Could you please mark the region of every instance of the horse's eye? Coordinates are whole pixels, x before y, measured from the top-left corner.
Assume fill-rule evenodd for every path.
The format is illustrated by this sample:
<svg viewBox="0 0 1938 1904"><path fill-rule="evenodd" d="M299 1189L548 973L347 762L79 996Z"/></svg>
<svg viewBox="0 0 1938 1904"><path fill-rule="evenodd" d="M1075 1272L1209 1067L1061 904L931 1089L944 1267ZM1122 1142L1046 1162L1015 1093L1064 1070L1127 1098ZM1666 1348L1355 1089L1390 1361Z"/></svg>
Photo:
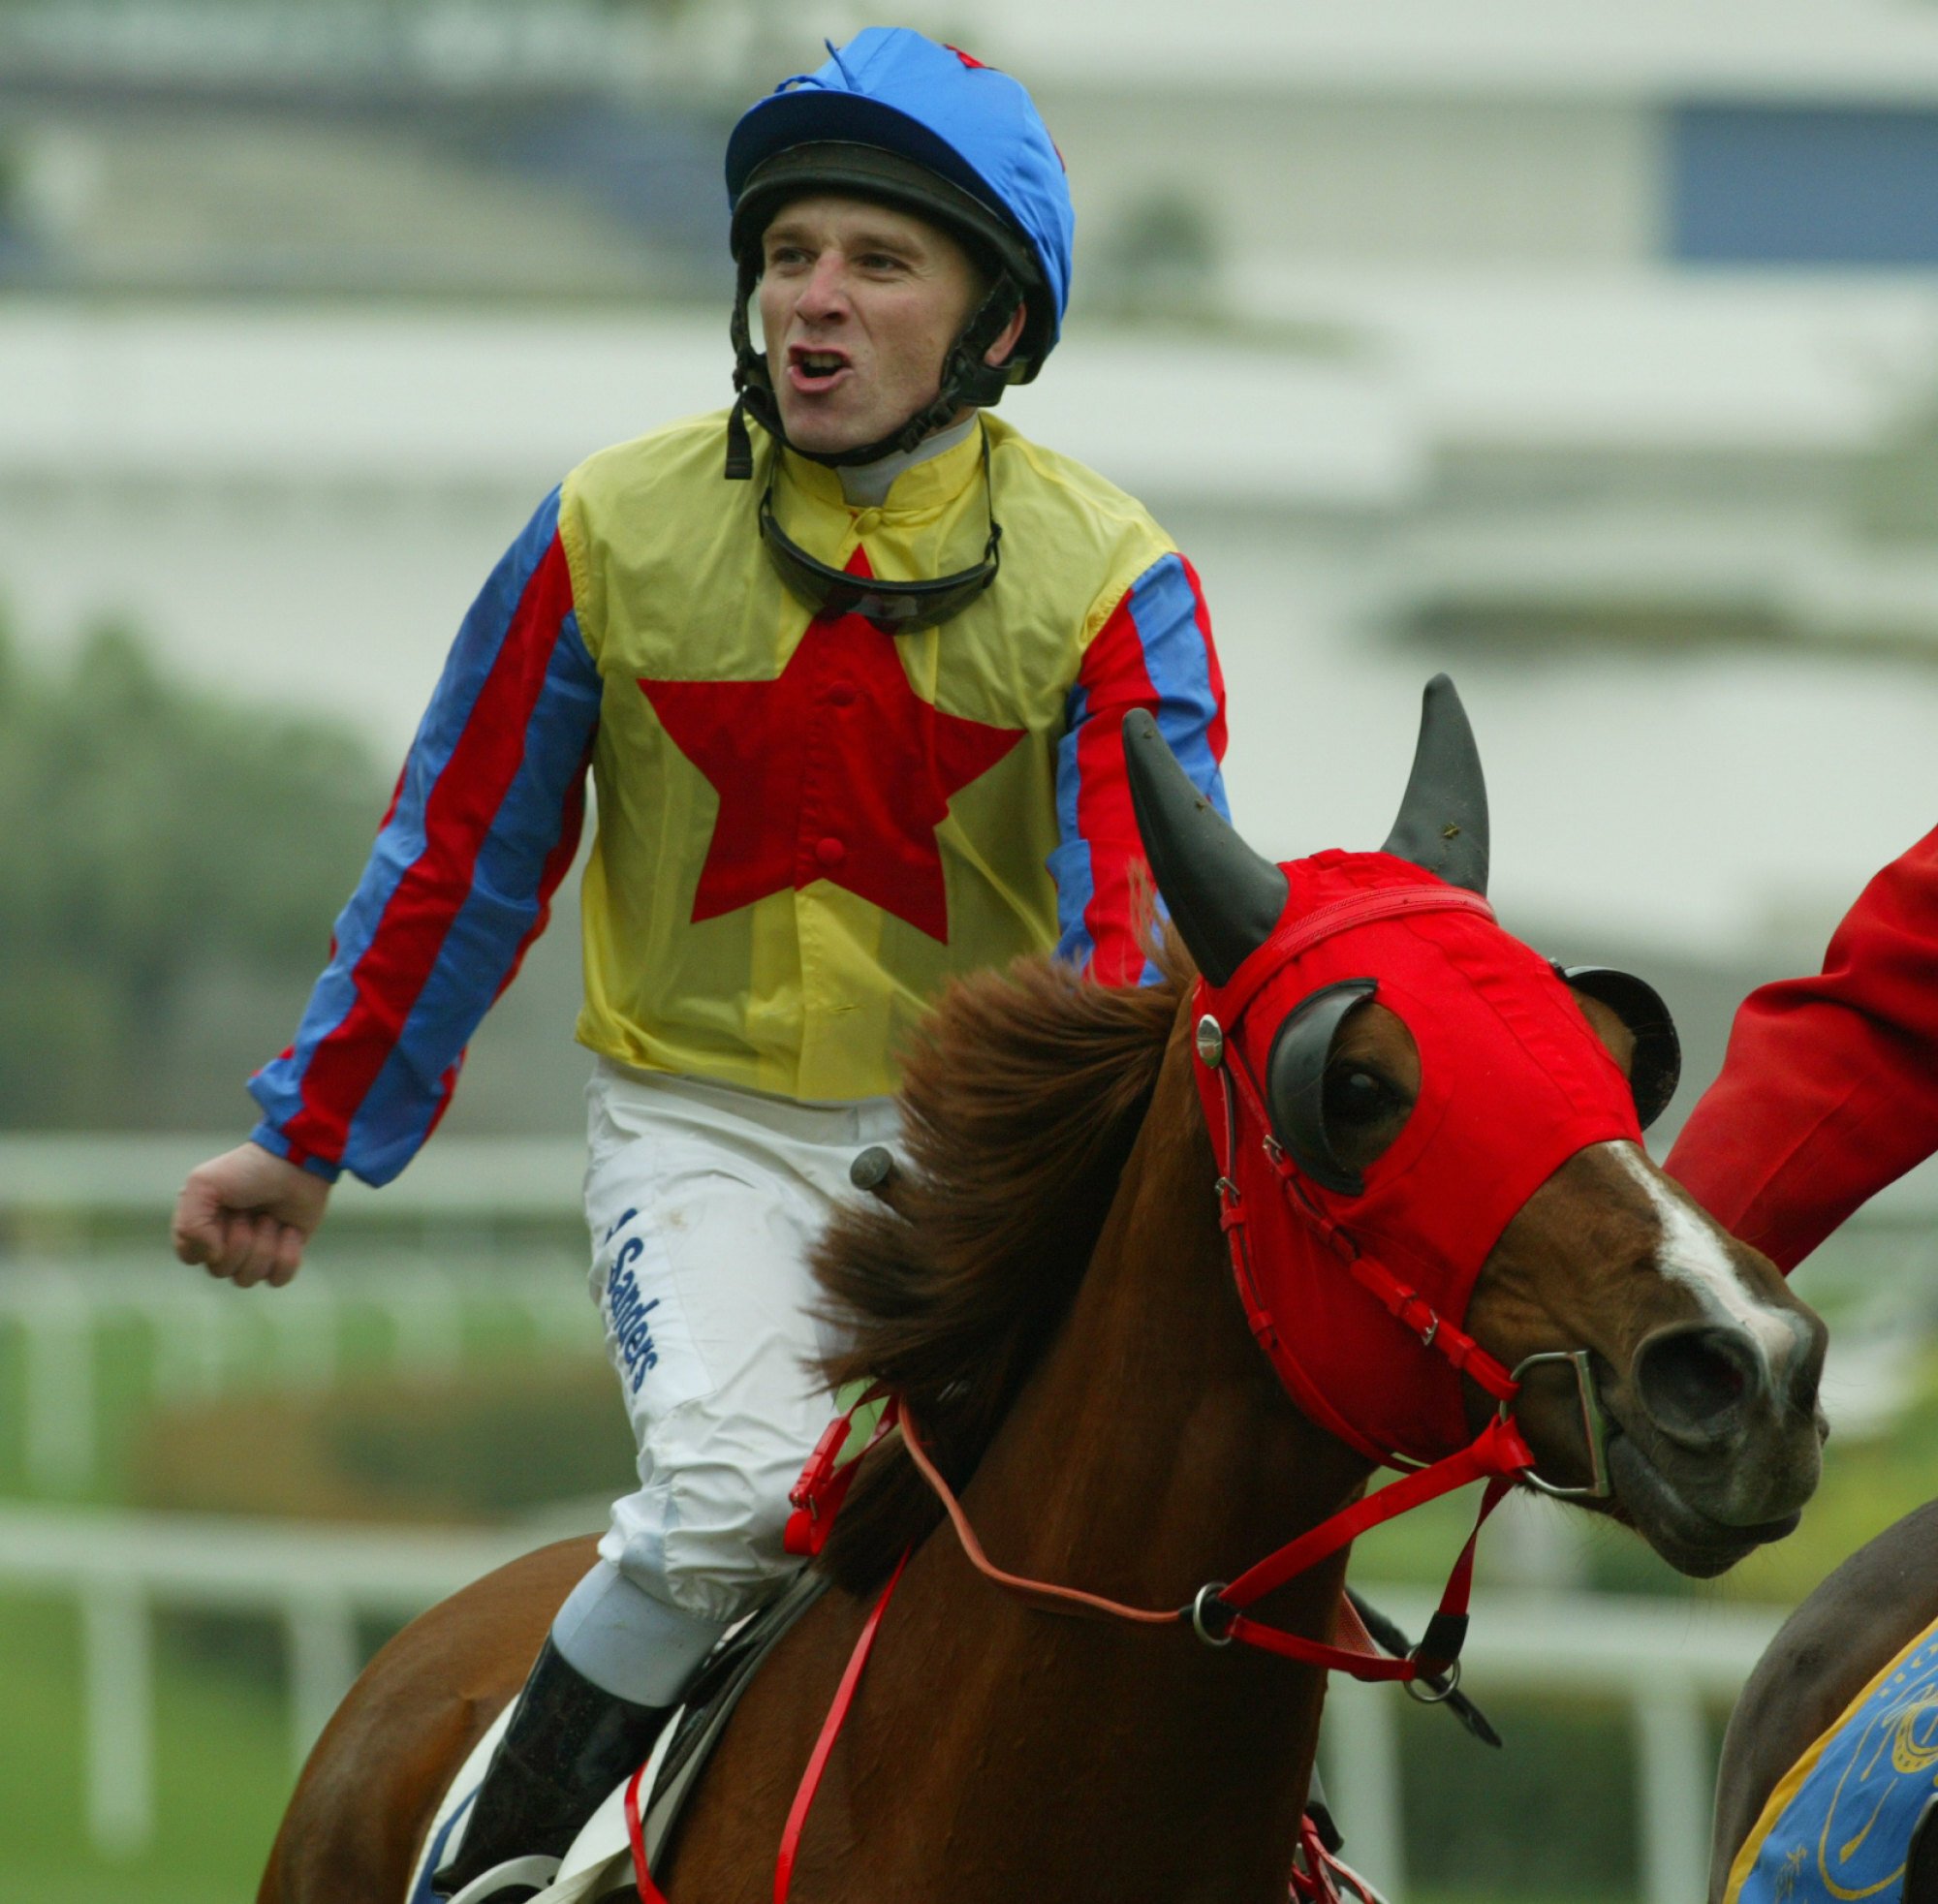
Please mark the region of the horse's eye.
<svg viewBox="0 0 1938 1904"><path fill-rule="evenodd" d="M1327 1070L1324 1088L1324 1114L1328 1130L1341 1135L1354 1131L1365 1131L1401 1114L1409 1108L1401 1092L1382 1075L1359 1065L1341 1064Z"/></svg>

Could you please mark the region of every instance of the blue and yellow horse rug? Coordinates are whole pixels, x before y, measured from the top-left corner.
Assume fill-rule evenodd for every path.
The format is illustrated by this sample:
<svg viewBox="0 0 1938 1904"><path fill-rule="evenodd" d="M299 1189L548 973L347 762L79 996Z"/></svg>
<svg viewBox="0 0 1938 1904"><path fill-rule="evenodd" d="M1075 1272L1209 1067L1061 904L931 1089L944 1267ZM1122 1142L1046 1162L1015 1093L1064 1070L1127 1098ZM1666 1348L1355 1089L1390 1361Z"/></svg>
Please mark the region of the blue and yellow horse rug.
<svg viewBox="0 0 1938 1904"><path fill-rule="evenodd" d="M1938 1829L1927 1818L1938 1795L1938 1627L1927 1628L1889 1662L1775 1787L1732 1867L1724 1904L1847 1904L1848 1900L1899 1904L1916 1833Z"/></svg>

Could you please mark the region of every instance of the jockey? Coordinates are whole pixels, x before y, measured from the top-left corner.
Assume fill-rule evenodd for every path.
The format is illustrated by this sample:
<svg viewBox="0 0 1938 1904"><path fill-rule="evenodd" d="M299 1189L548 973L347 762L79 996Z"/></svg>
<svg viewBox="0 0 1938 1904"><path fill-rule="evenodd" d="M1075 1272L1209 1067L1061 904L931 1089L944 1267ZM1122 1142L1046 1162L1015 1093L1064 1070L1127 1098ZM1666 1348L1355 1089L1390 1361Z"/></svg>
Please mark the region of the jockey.
<svg viewBox="0 0 1938 1904"><path fill-rule="evenodd" d="M484 1880L520 1855L561 1856L589 1809L643 1758L689 1677L727 1628L784 1585L786 1492L832 1411L809 1365L829 1345L805 1261L860 1148L894 1139L895 1050L951 979L1049 948L1110 984L1150 977L1138 922L1139 847L1117 731L1141 706L1222 812L1223 685L1195 572L1136 501L986 414L1008 384L1033 379L1059 337L1074 224L1061 159L1020 83L909 30L872 28L748 110L728 142L736 403L591 456L547 500L488 580L461 629L294 1045L251 1080L264 1116L249 1141L192 1173L175 1215L176 1253L242 1285L289 1280L341 1170L380 1185L401 1170L443 1113L469 1037L537 934L575 851L589 764L599 818L582 888L585 996L577 1035L593 1052L586 1189L594 1295L638 1443L641 1487L615 1505L597 1563L561 1608L437 1888L473 1897L527 1895Z"/></svg>

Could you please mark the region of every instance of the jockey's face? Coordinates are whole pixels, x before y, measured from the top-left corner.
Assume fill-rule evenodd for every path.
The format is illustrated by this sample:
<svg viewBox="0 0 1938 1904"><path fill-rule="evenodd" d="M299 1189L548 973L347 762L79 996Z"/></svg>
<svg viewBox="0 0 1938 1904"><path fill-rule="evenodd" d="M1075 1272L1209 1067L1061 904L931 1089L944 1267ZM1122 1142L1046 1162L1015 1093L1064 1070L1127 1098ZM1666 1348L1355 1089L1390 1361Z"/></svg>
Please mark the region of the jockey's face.
<svg viewBox="0 0 1938 1904"><path fill-rule="evenodd" d="M758 299L769 371L789 441L809 452L836 453L887 437L936 397L946 352L987 288L965 249L948 233L910 213L832 194L800 199L784 206L765 232ZM1023 320L1019 311L989 352L988 361L999 362L1013 350Z"/></svg>

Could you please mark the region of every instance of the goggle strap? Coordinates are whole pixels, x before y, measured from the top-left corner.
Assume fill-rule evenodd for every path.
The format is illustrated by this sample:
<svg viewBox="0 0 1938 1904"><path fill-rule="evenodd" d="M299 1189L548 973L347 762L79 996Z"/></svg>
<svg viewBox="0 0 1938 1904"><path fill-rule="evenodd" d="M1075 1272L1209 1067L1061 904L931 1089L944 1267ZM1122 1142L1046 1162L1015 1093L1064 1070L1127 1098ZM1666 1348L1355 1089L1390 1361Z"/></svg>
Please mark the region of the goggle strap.
<svg viewBox="0 0 1938 1904"><path fill-rule="evenodd" d="M763 546L787 589L817 617L860 613L885 634L914 633L945 622L991 585L1000 572L1001 526L994 515L988 436L985 428L981 433L981 458L990 532L981 560L975 567L929 580L902 582L855 576L823 563L796 544L780 525L772 506L779 466L777 450L757 513ZM914 612L901 615L868 613L871 597L877 602L914 604ZM730 461L733 425L730 418Z"/></svg>

